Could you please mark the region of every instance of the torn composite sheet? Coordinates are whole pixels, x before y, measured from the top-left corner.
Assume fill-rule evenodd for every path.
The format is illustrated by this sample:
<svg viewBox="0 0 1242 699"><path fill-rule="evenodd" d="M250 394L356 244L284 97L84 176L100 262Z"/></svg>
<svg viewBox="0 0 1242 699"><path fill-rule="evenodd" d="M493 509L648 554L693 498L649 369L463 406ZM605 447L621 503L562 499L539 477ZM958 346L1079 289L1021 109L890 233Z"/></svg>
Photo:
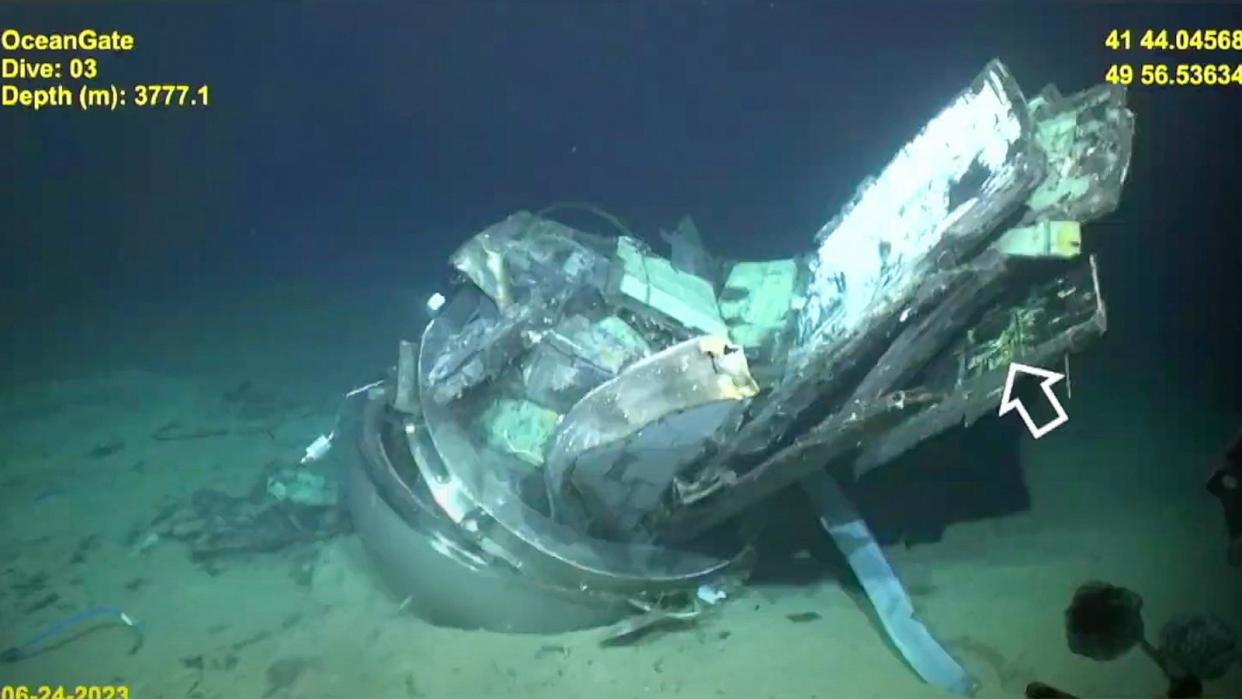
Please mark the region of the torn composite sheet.
<svg viewBox="0 0 1242 699"><path fill-rule="evenodd" d="M952 242L966 249L1018 202L1016 194L1025 194L1033 184L1038 162L1031 144L1031 122L1019 89L1003 65L994 61L959 97L931 121L875 178L864 183L851 204L816 235L819 245L809 266L811 275L805 307L797 325L799 345L804 351L829 352L888 303L906 298L927 271L932 252Z"/></svg>

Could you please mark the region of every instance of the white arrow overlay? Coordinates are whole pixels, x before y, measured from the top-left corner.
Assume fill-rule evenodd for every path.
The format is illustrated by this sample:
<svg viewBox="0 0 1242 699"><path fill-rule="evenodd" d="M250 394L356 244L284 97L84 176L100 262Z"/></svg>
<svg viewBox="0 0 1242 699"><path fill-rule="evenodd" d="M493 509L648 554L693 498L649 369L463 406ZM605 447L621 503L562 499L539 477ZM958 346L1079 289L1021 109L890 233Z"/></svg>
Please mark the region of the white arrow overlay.
<svg viewBox="0 0 1242 699"><path fill-rule="evenodd" d="M1013 410L1017 411L1033 438L1038 439L1068 421L1068 416L1051 387L1065 378L1065 374L1015 362L1010 365L998 414L1002 416ZM1041 389L1056 413L1056 417L1041 427L1036 425L1029 412L1020 399L1013 397L1014 381L1020 372L1042 378Z"/></svg>

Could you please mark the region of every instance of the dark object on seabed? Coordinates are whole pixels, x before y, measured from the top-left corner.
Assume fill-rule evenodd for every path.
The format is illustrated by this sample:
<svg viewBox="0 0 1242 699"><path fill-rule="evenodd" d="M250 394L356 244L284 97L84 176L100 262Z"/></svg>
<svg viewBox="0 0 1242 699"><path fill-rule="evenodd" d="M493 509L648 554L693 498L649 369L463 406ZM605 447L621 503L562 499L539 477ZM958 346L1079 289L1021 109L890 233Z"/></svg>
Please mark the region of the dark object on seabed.
<svg viewBox="0 0 1242 699"><path fill-rule="evenodd" d="M266 479L247 495L239 497L211 489L200 489L191 496L190 502L160 524L159 533L163 536L188 542L193 560L201 562L232 554L274 552L295 544L325 540L351 531L348 517L340 503L317 500L302 500L285 496L286 490L273 487L274 479Z"/></svg>
<svg viewBox="0 0 1242 699"><path fill-rule="evenodd" d="M1223 675L1238 656L1235 633L1226 623L1210 615L1187 615L1170 620L1161 630L1159 650L1145 640L1141 597L1132 590L1093 580L1079 587L1066 614L1066 631L1070 649L1077 654L1101 661L1114 660L1137 645L1158 666L1169 681L1165 696L1171 699L1199 697L1203 694L1202 678L1213 679ZM1035 682L1027 687L1027 697L1073 697L1047 685Z"/></svg>
<svg viewBox="0 0 1242 699"><path fill-rule="evenodd" d="M1109 661L1121 656L1143 641L1144 627L1141 612L1143 602L1139 595L1128 589L1097 581L1093 581L1080 586L1066 612L1066 631L1069 648L1074 653L1099 661Z"/></svg>
<svg viewBox="0 0 1242 699"><path fill-rule="evenodd" d="M1168 699L1196 699L1203 696L1204 690L1202 682L1199 678L1193 675L1185 675L1180 677L1170 678L1170 684L1165 696Z"/></svg>
<svg viewBox="0 0 1242 699"><path fill-rule="evenodd" d="M1217 679L1227 672L1231 664L1239 659L1237 635L1233 628L1221 619L1211 615L1194 614L1178 616L1166 623L1160 632L1158 652L1166 666L1178 674L1195 676L1207 680Z"/></svg>
<svg viewBox="0 0 1242 699"><path fill-rule="evenodd" d="M1242 566L1242 430L1240 430L1235 442L1226 455L1224 464L1213 473L1207 484L1207 490L1219 499L1223 508L1229 540L1227 551L1227 562L1233 566Z"/></svg>
<svg viewBox="0 0 1242 699"><path fill-rule="evenodd" d="M1172 681L1168 690L1165 695L1165 699L1193 699L1204 695L1201 681L1193 676L1187 676ZM1027 699L1078 699L1077 695L1074 695L1039 681L1033 681L1027 685L1024 695Z"/></svg>
<svg viewBox="0 0 1242 699"><path fill-rule="evenodd" d="M1032 681L1027 686L1023 695L1028 699L1078 699L1075 695L1070 694L1054 687L1038 681Z"/></svg>

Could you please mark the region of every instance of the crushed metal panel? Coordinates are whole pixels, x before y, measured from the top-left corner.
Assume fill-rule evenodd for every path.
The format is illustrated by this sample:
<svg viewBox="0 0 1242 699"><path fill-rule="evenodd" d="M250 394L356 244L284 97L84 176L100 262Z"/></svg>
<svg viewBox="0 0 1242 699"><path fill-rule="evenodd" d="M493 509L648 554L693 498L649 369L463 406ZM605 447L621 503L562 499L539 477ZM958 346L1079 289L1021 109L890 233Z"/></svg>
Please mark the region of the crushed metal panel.
<svg viewBox="0 0 1242 699"><path fill-rule="evenodd" d="M661 231L660 236L670 247L670 259L674 267L708 281L715 287L717 283L719 265L706 250L696 225L689 216L684 216L672 232Z"/></svg>
<svg viewBox="0 0 1242 699"><path fill-rule="evenodd" d="M1004 220L1019 209L1042 176L1043 157L1032 137L1030 118L1023 97L1005 68L994 60L962 94L926 126L875 179L864 185L850 205L819 232L820 245L810 262L805 304L796 320L795 339L780 383L754 400L748 421L705 467L706 472L749 468L761 457L789 443L791 426L822 418L816 411L848 396L851 384L910 317L917 317L940 303L944 277L979 253Z"/></svg>
<svg viewBox="0 0 1242 699"><path fill-rule="evenodd" d="M651 353L647 340L624 321L614 316L609 316L593 322L582 316L576 315L565 319L543 335L522 365L522 381L527 396L542 405L562 413L566 412L590 390L615 376L627 365Z"/></svg>
<svg viewBox="0 0 1242 699"><path fill-rule="evenodd" d="M1126 89L1111 85L1099 85L1064 99L1052 85L1044 89L1038 102L1032 101L1031 110L1036 122L1035 137L1047 159L1046 175L1027 201L1029 212L1023 223L1048 219L1067 219L1084 223L1111 212L1117 207L1130 164L1134 131L1134 114L1126 107Z"/></svg>
<svg viewBox="0 0 1242 699"><path fill-rule="evenodd" d="M461 317L453 321L460 329L436 359L429 373L429 385L426 395L441 403L448 403L498 377L539 334L560 320L562 308L572 300L599 294L608 276L609 260L591 238L557 222L520 212L476 235L454 254L454 264L475 282L473 288L487 298L488 304L462 303L460 294L440 312Z"/></svg>
<svg viewBox="0 0 1242 699"><path fill-rule="evenodd" d="M451 255L450 263L493 301L504 313L516 304L537 303L550 292L548 288L592 284L601 288L607 277L608 263L607 251L601 248L591 237L561 223L525 212L518 212L476 234Z"/></svg>
<svg viewBox="0 0 1242 699"><path fill-rule="evenodd" d="M639 242L624 236L617 240L616 254L608 286L609 295L618 302L640 313L656 314L692 331L715 335L727 335L727 328L721 316L712 282L678 269L668 260L648 253Z"/></svg>
<svg viewBox="0 0 1242 699"><path fill-rule="evenodd" d="M718 430L738 415L738 402L755 395L759 389L750 375L743 350L719 337L706 336L679 343L634 364L619 376L592 391L566 415L548 452L545 476L551 501L558 518L580 529L615 535L628 534L646 513L656 506L680 469L699 455Z"/></svg>
<svg viewBox="0 0 1242 699"><path fill-rule="evenodd" d="M509 285L509 274L504 261L503 251L498 240L499 234L512 224L511 218L474 236L450 256L450 264L469 279L502 309L508 308L513 302L511 291Z"/></svg>
<svg viewBox="0 0 1242 699"><path fill-rule="evenodd" d="M615 373L630 363L646 356L653 351L649 341L628 323L616 316L606 316L592 324L592 330L597 334L608 339L607 343L601 345L596 356L607 368Z"/></svg>
<svg viewBox="0 0 1242 699"><path fill-rule="evenodd" d="M1104 333L1107 327L1106 309L1101 295L1095 258L1088 258L1087 262L1032 290L1026 299L1016 304L1004 304L989 311L955 346L946 351L944 361L928 370L923 382L934 390L943 389L947 393L945 399L908 418L868 445L853 463L854 475L861 475L894 459L928 438L953 427L970 423L996 408L1000 401L1009 365L1015 361L1045 367L1069 353L1078 351Z"/></svg>
<svg viewBox="0 0 1242 699"><path fill-rule="evenodd" d="M429 432L424 425L407 417L402 426L410 452L418 469L421 480L444 515L455 523L461 524L477 506L464 492L460 482L451 476L444 466L441 458L430 438Z"/></svg>
<svg viewBox="0 0 1242 699"><path fill-rule="evenodd" d="M1049 258L1072 258L1080 255L1082 242L1080 224L1076 221L1043 221L1031 225L1015 227L1001 236L991 247L1006 255L1014 257Z"/></svg>
<svg viewBox="0 0 1242 699"><path fill-rule="evenodd" d="M395 377L395 388L393 400L393 406L395 410L408 414L416 414L418 410L417 386L418 382L416 361L417 355L417 347L415 343L405 340L400 340L398 350L398 360Z"/></svg>
<svg viewBox="0 0 1242 699"><path fill-rule="evenodd" d="M531 401L508 398L497 398L481 415L480 422L487 444L510 454L534 466L541 466L544 461L545 447L562 416Z"/></svg>
<svg viewBox="0 0 1242 699"><path fill-rule="evenodd" d="M1067 332L1072 328L1097 318L1102 332L1104 324L1104 306L1098 291L1093 264L1085 265L1036 287L1021 302L1002 305L989 310L966 334L952 354L960 359L959 372L953 385L957 386L984 373L1006 368L1015 361L1021 362L1037 347Z"/></svg>
<svg viewBox="0 0 1242 699"><path fill-rule="evenodd" d="M525 344L525 330L539 319L538 310L520 306L517 312L505 317L483 314L473 316L436 358L428 374L427 386L419 389L421 394L440 403L448 403L460 397L468 391L493 379L507 367L511 357L521 351Z"/></svg>
<svg viewBox="0 0 1242 699"><path fill-rule="evenodd" d="M788 323L798 277L797 263L791 259L760 262L739 262L731 268L720 297L720 310L729 328L730 339L748 349L764 346L785 330Z"/></svg>
<svg viewBox="0 0 1242 699"><path fill-rule="evenodd" d="M654 532L644 531L643 526L652 512L661 507L664 496L681 471L700 458L711 438L719 432L735 428L740 417L739 405L733 401L721 400L694 406L664 415L623 438L597 447L578 456L579 466L573 470L569 485L574 502L568 503L562 498L562 507L557 511L573 526L590 534L620 540L648 540Z"/></svg>
<svg viewBox="0 0 1242 699"><path fill-rule="evenodd" d="M1013 258L989 249L967 264L955 269L946 283L949 289L934 309L909 321L854 390L850 403L873 400L897 390L911 386L913 380L945 353L945 348L958 340L981 314L998 302L1013 279Z"/></svg>
<svg viewBox="0 0 1242 699"><path fill-rule="evenodd" d="M927 271L932 252L945 240L987 234L987 225L962 228L959 224L983 212L986 219L997 218L986 210L989 200L1006 201L1017 193L1024 197L1034 183L1031 171L1038 154L1031 144L1031 126L1027 107L1016 83L1002 64L994 60L962 94L928 123L873 180L866 181L847 208L816 235L819 246L810 264L811 277L805 306L797 324L798 343L801 348L834 347L879 309L909 293Z"/></svg>
<svg viewBox="0 0 1242 699"><path fill-rule="evenodd" d="M440 402L430 395L431 368L473 316L467 306L491 304L475 289L463 289L451 303L425 327L419 354L420 399L426 430L440 460L446 479L454 484L454 497L474 504L461 525L477 536L481 545L500 554L524 575L553 587L606 591L617 594L692 587L717 577L738 564L744 552L725 558L651 545L612 542L590 537L555 521L518 496L521 482L531 475L531 469L512 456L483 445L467 421L472 410L461 402Z"/></svg>
<svg viewBox="0 0 1242 699"><path fill-rule="evenodd" d="M1051 104L1058 103L1064 99L1059 89L1056 85L1051 83L1044 86L1036 96L1028 101L1028 105L1033 116L1040 118L1045 114Z"/></svg>

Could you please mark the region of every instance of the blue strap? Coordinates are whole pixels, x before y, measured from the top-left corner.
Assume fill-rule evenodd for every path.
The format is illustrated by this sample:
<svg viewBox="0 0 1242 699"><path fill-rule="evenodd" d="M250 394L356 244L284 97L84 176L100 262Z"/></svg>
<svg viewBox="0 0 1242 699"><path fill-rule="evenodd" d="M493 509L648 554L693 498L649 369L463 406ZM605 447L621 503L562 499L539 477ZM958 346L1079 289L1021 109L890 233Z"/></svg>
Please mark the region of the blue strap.
<svg viewBox="0 0 1242 699"><path fill-rule="evenodd" d="M37 634L22 644L0 651L0 662L14 662L37 654L51 640L87 623L101 620L106 621L120 622L131 628L136 639L130 653L131 655L141 647L144 638L141 626L119 608L103 606L85 609L46 627Z"/></svg>
<svg viewBox="0 0 1242 699"><path fill-rule="evenodd" d="M911 600L866 524L833 478L823 471L818 471L801 482L804 490L819 509L821 525L844 554L873 606L887 634L906 660L925 682L958 695L973 695L979 685L937 640L918 617Z"/></svg>

